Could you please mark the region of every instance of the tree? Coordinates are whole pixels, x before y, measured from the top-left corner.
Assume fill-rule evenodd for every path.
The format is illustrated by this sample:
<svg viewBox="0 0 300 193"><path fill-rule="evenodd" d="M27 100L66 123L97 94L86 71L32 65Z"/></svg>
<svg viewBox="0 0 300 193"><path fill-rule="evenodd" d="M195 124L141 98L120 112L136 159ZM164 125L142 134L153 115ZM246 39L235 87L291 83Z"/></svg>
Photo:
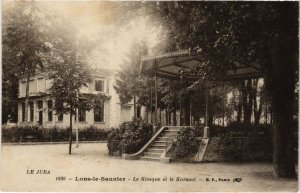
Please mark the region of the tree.
<svg viewBox="0 0 300 193"><path fill-rule="evenodd" d="M121 69L118 73L117 75L119 79L116 80L116 84L114 87L116 91L119 95L120 100L122 104L125 104L129 102L133 99L134 105L134 119L138 118L137 117L136 113L137 106L137 102L138 98L143 94L141 93L147 93L146 89L147 85L144 84L146 80L146 79L139 76L139 67L141 59L142 56L146 54L147 50L146 47L145 42L136 42L136 43L132 45L130 51L128 55L128 61L127 61L122 65Z"/></svg>
<svg viewBox="0 0 300 193"><path fill-rule="evenodd" d="M186 73L202 74L204 78L221 77L230 68L236 63L248 65L258 64L265 80L265 88L272 102L274 126L273 127L273 161L274 175L280 177L290 177L295 175L295 169L294 160L290 159L293 153L292 139L293 129L294 96L298 63L298 14L298 2L258 2L254 3L244 2L158 2L155 4L148 4L147 10L151 13L154 18L158 18L164 27L169 46L166 46L165 52L168 48L179 49L190 49L200 55L202 60L193 72L193 69ZM245 105L248 116L247 121L249 121L249 112Z"/></svg>
<svg viewBox="0 0 300 193"><path fill-rule="evenodd" d="M293 118L295 83L298 81L296 77L298 62L298 8L298 2L257 2L255 3L243 2L162 2L156 7L155 18L158 15L163 17L166 34L169 34L169 39L175 39L177 49L191 49L198 53L203 61L199 62L199 69L194 73L199 74L205 71L205 77L222 77L229 68L235 63L245 64L250 66L255 63L260 65L261 70L264 76L266 89L270 96L274 113L273 138L273 161L274 175L278 177L291 177L295 175L295 166L292 158L293 150L292 138L293 132Z"/></svg>
<svg viewBox="0 0 300 193"><path fill-rule="evenodd" d="M40 10L38 6L35 2L19 2L15 3L5 3L5 10L3 16L3 37L2 35L3 51L3 74L4 82L9 83L3 89L4 106L13 108L16 114L15 106L17 98L16 93L18 93L17 81L19 77L26 77L26 86L25 109L25 123L28 119L29 85L30 77L35 74L37 70L42 70L45 64L43 61L45 54L50 51L51 47L49 43L49 26L42 21L46 16ZM12 112L1 112L4 114L12 114Z"/></svg>
<svg viewBox="0 0 300 193"><path fill-rule="evenodd" d="M87 86L93 80L92 71L87 62L87 51L84 46L78 48L78 40L71 24L67 26L62 26L58 25L59 32L56 33L56 38L53 43L54 47L48 59L49 64L47 70L49 79L53 80L50 89L51 97L55 100L54 107L57 114L64 113L70 113L70 123L69 154L71 154L72 140L72 127L73 123L72 121L77 109L81 107L86 110L90 110L96 105L110 99L110 97L103 94L99 94L95 95L91 94L80 94L80 88Z"/></svg>

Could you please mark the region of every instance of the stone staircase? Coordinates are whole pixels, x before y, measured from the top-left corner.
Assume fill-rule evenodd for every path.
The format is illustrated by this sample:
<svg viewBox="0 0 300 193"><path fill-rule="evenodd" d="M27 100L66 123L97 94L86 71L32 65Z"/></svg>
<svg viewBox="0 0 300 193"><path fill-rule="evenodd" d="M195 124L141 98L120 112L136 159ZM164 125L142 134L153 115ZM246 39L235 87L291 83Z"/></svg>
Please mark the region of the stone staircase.
<svg viewBox="0 0 300 193"><path fill-rule="evenodd" d="M165 126L161 128L158 131L141 150L134 154L124 154L121 156L125 159L138 159L150 161L157 161L169 163L170 162L170 158L166 157L166 155L167 151L171 148L173 139L177 136L178 131L183 127L181 126Z"/></svg>
<svg viewBox="0 0 300 193"><path fill-rule="evenodd" d="M142 160L156 161L160 161L163 154L164 153L167 151L168 147L172 144L172 140L176 137L177 133L180 129L180 127L175 127L169 126L171 127L166 127L150 145L144 152L142 156L139 158Z"/></svg>

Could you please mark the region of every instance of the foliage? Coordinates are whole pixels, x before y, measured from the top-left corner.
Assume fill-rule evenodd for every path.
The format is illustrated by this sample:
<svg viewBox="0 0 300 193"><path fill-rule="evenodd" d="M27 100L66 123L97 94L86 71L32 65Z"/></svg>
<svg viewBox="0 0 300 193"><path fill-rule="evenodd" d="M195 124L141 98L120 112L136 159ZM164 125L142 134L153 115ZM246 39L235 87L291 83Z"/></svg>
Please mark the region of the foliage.
<svg viewBox="0 0 300 193"><path fill-rule="evenodd" d="M147 91L147 86L149 86L144 84L147 83L147 79L140 76L139 73L139 67L141 59L142 56L146 54L147 50L146 51L147 48L145 44L145 42L136 42L131 48L129 53L128 56L128 60L121 66L121 70L119 71L117 75L118 79L116 80L116 84L114 88L119 95L120 100L122 104L125 104L129 102L133 99L134 105L134 118L138 118L136 116L136 103L139 97L143 95L143 97L142 98L146 96L148 92Z"/></svg>
<svg viewBox="0 0 300 193"><path fill-rule="evenodd" d="M3 142L65 142L69 140L69 133L68 128L60 128L56 127L48 128L42 128L42 129L36 126L15 126L17 127L13 127L5 128L7 127L2 127L2 138ZM80 141L91 141L106 140L109 132L109 129L98 129L92 126L88 127L88 128L79 130Z"/></svg>
<svg viewBox="0 0 300 193"><path fill-rule="evenodd" d="M52 19L47 18L48 23L42 21L48 16L38 7L36 2L19 2L17 3L7 2L4 3L3 12L2 50L3 54L2 69L2 76L3 80L2 95L3 108L2 109L2 123L8 122L8 120L16 122L17 116L18 81L20 77L27 77L27 81L37 70L42 70L45 65L44 59L49 52L52 46L50 42L51 40L50 31ZM28 91L26 91L26 95L28 98ZM25 116L27 118L27 112Z"/></svg>
<svg viewBox="0 0 300 193"><path fill-rule="evenodd" d="M272 136L271 132L272 133L271 125L256 125L252 124L252 125L242 123L234 122L232 123L231 123L225 127L217 126L213 126L211 129L211 136L214 137L270 137Z"/></svg>
<svg viewBox="0 0 300 193"><path fill-rule="evenodd" d="M48 73L48 78L53 80L50 89L49 88L52 97L55 101L54 107L57 113L67 113L71 112L74 114L76 109L79 105L78 95L80 94L80 88L85 86L92 81L92 71L87 64L85 52L78 48L77 41L74 42L75 38L74 30L71 25L66 29L64 28L60 30L58 37L54 43L55 49L51 52L51 56L52 57L48 58L49 65L47 69Z"/></svg>
<svg viewBox="0 0 300 193"><path fill-rule="evenodd" d="M90 126L84 129L80 129L79 132L79 140L85 141L89 141L104 140L108 139L108 135L110 131L111 130L99 129L93 126Z"/></svg>
<svg viewBox="0 0 300 193"><path fill-rule="evenodd" d="M124 130L124 132L122 138L122 143L121 141L122 147L122 151L125 153L134 153L136 152L143 147L152 136L153 134L153 129L151 125L145 124L140 125L133 122L129 122L129 123L122 124L121 127L125 127Z"/></svg>
<svg viewBox="0 0 300 193"><path fill-rule="evenodd" d="M122 130L118 128L113 128L115 129L112 129L110 133L108 135L107 148L108 146L109 155L114 155L115 151L116 153L117 151L120 156L122 154L122 150L121 143L123 131Z"/></svg>
<svg viewBox="0 0 300 193"><path fill-rule="evenodd" d="M176 156L181 157L185 156L191 153L195 153L197 150L197 145L195 137L195 130L189 127L184 127L184 128L180 130L176 138L175 147L175 152Z"/></svg>
<svg viewBox="0 0 300 193"><path fill-rule="evenodd" d="M272 141L270 137L212 137L209 142L204 159L206 161L212 162L223 161L272 161Z"/></svg>
<svg viewBox="0 0 300 193"><path fill-rule="evenodd" d="M152 136L153 134L153 126L142 122L133 121L131 122L126 122L122 123L118 129L113 129L108 136L108 144L107 144L109 152L110 155L114 155L114 152L119 152L119 154L126 153L134 153L136 152L143 147Z"/></svg>

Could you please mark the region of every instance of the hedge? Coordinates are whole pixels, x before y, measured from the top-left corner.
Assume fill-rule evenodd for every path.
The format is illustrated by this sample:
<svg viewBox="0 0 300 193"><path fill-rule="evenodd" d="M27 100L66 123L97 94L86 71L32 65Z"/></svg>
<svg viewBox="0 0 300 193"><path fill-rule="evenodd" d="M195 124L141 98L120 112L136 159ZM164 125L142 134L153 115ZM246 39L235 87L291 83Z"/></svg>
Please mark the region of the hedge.
<svg viewBox="0 0 300 193"><path fill-rule="evenodd" d="M272 142L271 138L261 137L213 137L209 139L209 143L204 157L204 161L212 162L225 161L272 161Z"/></svg>
<svg viewBox="0 0 300 193"><path fill-rule="evenodd" d="M40 128L36 126L14 126L16 127L12 127L8 128L2 127L2 140L4 143L7 142L57 142L68 141L69 139L69 129L67 128L60 128L56 127L48 128ZM99 129L96 128L92 126L88 127L88 128L79 130L79 140L82 141L91 141L106 140L109 132L109 130ZM75 140L75 132L73 132L73 140Z"/></svg>

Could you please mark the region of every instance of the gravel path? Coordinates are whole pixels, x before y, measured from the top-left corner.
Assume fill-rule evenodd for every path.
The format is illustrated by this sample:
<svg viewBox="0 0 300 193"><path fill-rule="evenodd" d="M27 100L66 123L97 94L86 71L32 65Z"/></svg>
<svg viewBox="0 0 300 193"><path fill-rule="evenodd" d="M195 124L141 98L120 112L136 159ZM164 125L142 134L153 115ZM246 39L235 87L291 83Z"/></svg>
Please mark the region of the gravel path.
<svg viewBox="0 0 300 193"><path fill-rule="evenodd" d="M124 160L117 157L110 157L107 153L107 148L105 143L95 143L91 144L82 144L77 148L73 148L73 154L68 156L68 144L40 145L2 145L2 154L1 191L53 191L76 192L80 191L99 192L109 191L113 192L124 191L144 192L151 191L169 192L170 191L230 191L234 192L239 191L291 191L296 192L298 188L298 184L297 180L277 179L272 176L272 165L269 163L204 163L198 164L176 163L165 164L163 163L137 160ZM37 170L47 170L41 172L44 174L36 174ZM32 169L34 174L28 174ZM173 181L169 179L173 177Z"/></svg>

